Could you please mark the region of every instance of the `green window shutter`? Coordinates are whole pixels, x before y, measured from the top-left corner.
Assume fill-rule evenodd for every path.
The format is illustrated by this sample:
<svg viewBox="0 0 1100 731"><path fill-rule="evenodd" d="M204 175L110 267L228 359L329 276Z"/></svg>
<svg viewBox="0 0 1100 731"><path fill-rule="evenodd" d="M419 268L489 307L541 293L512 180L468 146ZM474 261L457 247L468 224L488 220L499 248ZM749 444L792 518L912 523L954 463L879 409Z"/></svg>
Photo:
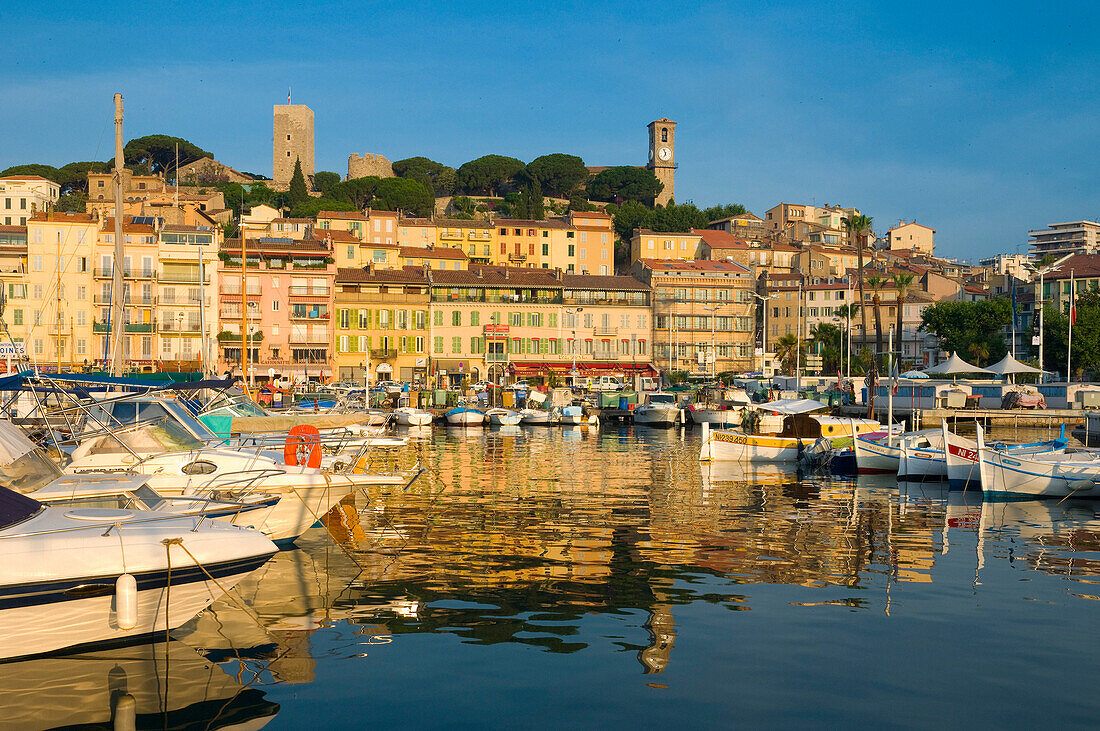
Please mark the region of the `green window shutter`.
<svg viewBox="0 0 1100 731"><path fill-rule="evenodd" d="M552 328L557 327L557 313L550 313L548 317L548 326Z"/></svg>
<svg viewBox="0 0 1100 731"><path fill-rule="evenodd" d="M545 338L541 340L541 352L545 354L549 352L549 339Z"/></svg>

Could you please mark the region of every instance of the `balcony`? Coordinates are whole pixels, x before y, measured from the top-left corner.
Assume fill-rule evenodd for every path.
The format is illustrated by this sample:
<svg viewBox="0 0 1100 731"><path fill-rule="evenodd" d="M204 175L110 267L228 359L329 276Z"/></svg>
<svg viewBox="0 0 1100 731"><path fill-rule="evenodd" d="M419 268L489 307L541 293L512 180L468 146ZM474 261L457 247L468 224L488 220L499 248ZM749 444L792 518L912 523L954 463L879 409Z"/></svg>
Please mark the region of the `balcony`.
<svg viewBox="0 0 1100 731"><path fill-rule="evenodd" d="M490 352L485 354L485 360L488 362L506 362L508 359L508 354L504 353L494 353Z"/></svg>
<svg viewBox="0 0 1100 731"><path fill-rule="evenodd" d="M197 285L210 283L210 277L203 278L197 273L192 274L171 272L159 275L158 280L163 283L184 284L193 284Z"/></svg>
<svg viewBox="0 0 1100 731"><path fill-rule="evenodd" d="M288 290L289 296L328 297L331 291L330 287L310 286L289 286Z"/></svg>
<svg viewBox="0 0 1100 731"><path fill-rule="evenodd" d="M587 355L594 360L599 361L612 361L617 360L618 354L614 351L596 351Z"/></svg>
<svg viewBox="0 0 1100 731"><path fill-rule="evenodd" d="M370 349L370 357L374 360L389 360L397 357L398 353L397 349Z"/></svg>
<svg viewBox="0 0 1100 731"><path fill-rule="evenodd" d="M592 332L594 337L614 337L617 335L618 329L609 327L595 327Z"/></svg>
<svg viewBox="0 0 1100 731"><path fill-rule="evenodd" d="M337 294L337 304L342 305L361 303L428 304L428 295L424 293L417 294L385 293L344 292Z"/></svg>
<svg viewBox="0 0 1100 731"><path fill-rule="evenodd" d="M219 289L219 294L223 296L241 296L241 288L238 286L224 286ZM247 289L247 296L252 297L257 297L262 296L262 287L258 286L249 286Z"/></svg>
<svg viewBox="0 0 1100 731"><path fill-rule="evenodd" d="M474 231L470 232L467 238L471 241L491 241L492 237L491 232L480 232Z"/></svg>
<svg viewBox="0 0 1100 731"><path fill-rule="evenodd" d="M526 254L518 253L512 253L508 255L508 261L521 262L525 262L528 257Z"/></svg>
<svg viewBox="0 0 1100 731"><path fill-rule="evenodd" d="M291 335L289 341L292 346L322 346L327 347L330 341L327 335Z"/></svg>
<svg viewBox="0 0 1100 731"><path fill-rule="evenodd" d="M159 332L186 333L201 333L202 328L200 323L185 322L181 325L178 320L165 320L159 327Z"/></svg>
<svg viewBox="0 0 1100 731"><path fill-rule="evenodd" d="M186 306L190 307L207 306L211 305L211 298L207 297L204 302L201 297L184 297L178 298L161 295L157 304L168 306Z"/></svg>
<svg viewBox="0 0 1100 731"><path fill-rule="evenodd" d="M155 270L138 270L127 268L123 268L123 277L131 279L156 279L156 274ZM111 279L114 275L114 268L95 268L92 275L96 278L104 278Z"/></svg>
<svg viewBox="0 0 1100 731"><path fill-rule="evenodd" d="M131 323L124 325L124 331L128 333L151 333L155 331L156 327L156 323ZM110 323L103 323L93 322L93 333L108 333L110 330Z"/></svg>
<svg viewBox="0 0 1100 731"><path fill-rule="evenodd" d="M156 297L149 295L147 296L135 297L131 296L127 297L125 303L126 306L147 307L158 304ZM109 306L113 305L112 298L108 295L100 293L93 296L93 303L97 305Z"/></svg>
<svg viewBox="0 0 1100 731"><path fill-rule="evenodd" d="M465 239L461 230L442 230L439 233L440 240L459 241Z"/></svg>

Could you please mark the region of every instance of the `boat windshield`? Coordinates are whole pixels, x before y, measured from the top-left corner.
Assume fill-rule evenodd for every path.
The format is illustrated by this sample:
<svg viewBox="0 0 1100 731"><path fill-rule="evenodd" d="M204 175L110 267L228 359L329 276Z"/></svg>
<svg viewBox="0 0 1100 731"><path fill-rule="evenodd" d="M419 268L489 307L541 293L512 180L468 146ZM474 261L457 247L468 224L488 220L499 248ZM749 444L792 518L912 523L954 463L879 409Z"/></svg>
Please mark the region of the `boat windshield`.
<svg viewBox="0 0 1100 731"><path fill-rule="evenodd" d="M104 436L91 452L100 454L133 452L140 455L157 454L164 452L176 452L202 450L206 445L175 423L168 421L138 429Z"/></svg>
<svg viewBox="0 0 1100 731"><path fill-rule="evenodd" d="M193 434L201 440L214 440L219 438L206 425L197 419L181 404L167 401L164 405L165 409L169 412L177 419Z"/></svg>
<svg viewBox="0 0 1100 731"><path fill-rule="evenodd" d="M232 397L224 396L214 401L204 413L212 415L228 415L245 417L258 416L268 416L268 413L252 401L242 395Z"/></svg>
<svg viewBox="0 0 1100 731"><path fill-rule="evenodd" d="M671 394L655 393L648 396L648 402L654 404L675 404L675 397Z"/></svg>
<svg viewBox="0 0 1100 731"><path fill-rule="evenodd" d="M8 489L0 487L0 529L11 527L32 517L42 510L43 505L35 500Z"/></svg>
<svg viewBox="0 0 1100 731"><path fill-rule="evenodd" d="M15 460L5 465L0 465L0 484L17 493L27 493L32 492L46 485L61 476L61 472L57 465L38 449L34 449L24 454Z"/></svg>

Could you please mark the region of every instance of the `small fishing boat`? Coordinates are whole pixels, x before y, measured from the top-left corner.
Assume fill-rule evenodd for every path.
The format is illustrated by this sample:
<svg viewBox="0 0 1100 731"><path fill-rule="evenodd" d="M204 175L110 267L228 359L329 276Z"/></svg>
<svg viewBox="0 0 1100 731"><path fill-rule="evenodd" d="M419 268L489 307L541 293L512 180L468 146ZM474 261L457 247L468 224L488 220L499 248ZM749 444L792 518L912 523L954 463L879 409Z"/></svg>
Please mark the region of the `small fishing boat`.
<svg viewBox="0 0 1100 731"><path fill-rule="evenodd" d="M720 430L710 431L709 426L704 426L704 442L700 452L700 460L725 460L747 462L776 461L797 461L808 455L809 450L816 445L820 449L823 444L818 441L823 439L825 444L848 437L879 430L882 424L873 420L858 420L803 412L789 414L784 417L779 434L751 434L738 430ZM810 408L806 403L792 408Z"/></svg>
<svg viewBox="0 0 1100 731"><path fill-rule="evenodd" d="M276 546L259 532L215 520L144 511L46 506L34 499L0 487L0 659L30 656L86 644L129 641L183 625L277 552ZM5 460L10 467L14 463L5 443Z"/></svg>
<svg viewBox="0 0 1100 731"><path fill-rule="evenodd" d="M521 423L522 417L520 413L509 409L499 408L492 408L485 412L491 425L496 426L515 426Z"/></svg>
<svg viewBox="0 0 1100 731"><path fill-rule="evenodd" d="M902 446L921 448L940 448L942 437L939 429L927 429L898 435L893 435L883 432L860 434L853 441L853 448L859 473L883 473L898 474L901 468Z"/></svg>
<svg viewBox="0 0 1100 731"><path fill-rule="evenodd" d="M945 421L942 425L947 475L949 486L953 489L965 489L971 483L981 487L976 441L963 437L948 430ZM1057 439L1015 445L999 444L989 444L992 448L1010 455L1022 455L1052 453L1065 453L1068 442L1065 433L1064 423Z"/></svg>
<svg viewBox="0 0 1100 731"><path fill-rule="evenodd" d="M445 416L446 420L449 425L463 426L480 426L484 424L485 420L485 412L475 408L467 406L459 406L446 412Z"/></svg>
<svg viewBox="0 0 1100 731"><path fill-rule="evenodd" d="M398 407L393 413L397 424L404 426L424 426L432 424L435 416L429 411L412 407Z"/></svg>
<svg viewBox="0 0 1100 731"><path fill-rule="evenodd" d="M647 394L645 403L634 409L634 424L660 428L668 428L683 422L683 412L674 394L661 392L654 392Z"/></svg>
<svg viewBox="0 0 1100 731"><path fill-rule="evenodd" d="M977 427L977 455L983 493L986 497L1028 498L1043 497L1055 498L1100 496L1100 453L1093 452L1021 454L1017 452L998 451L985 443L984 430L979 423Z"/></svg>

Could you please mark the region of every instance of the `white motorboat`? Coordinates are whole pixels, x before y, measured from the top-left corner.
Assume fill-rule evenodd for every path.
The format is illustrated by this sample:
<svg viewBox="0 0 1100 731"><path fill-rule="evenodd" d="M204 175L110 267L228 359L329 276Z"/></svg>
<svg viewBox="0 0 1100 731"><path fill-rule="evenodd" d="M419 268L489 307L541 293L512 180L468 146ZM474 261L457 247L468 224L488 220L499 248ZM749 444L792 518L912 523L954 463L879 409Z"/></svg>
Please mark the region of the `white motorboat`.
<svg viewBox="0 0 1100 731"><path fill-rule="evenodd" d="M999 451L985 444L983 427L979 424L977 428L977 442L978 463L983 494L988 497L1100 497L1100 452L1020 454L1016 452Z"/></svg>
<svg viewBox="0 0 1100 731"><path fill-rule="evenodd" d="M512 410L501 408L493 408L486 411L485 413L488 418L491 425L498 426L514 426L519 424L522 419L522 415L518 412Z"/></svg>
<svg viewBox="0 0 1100 731"><path fill-rule="evenodd" d="M579 426L586 423L583 406L569 404L559 408L559 424L562 426Z"/></svg>
<svg viewBox="0 0 1100 731"><path fill-rule="evenodd" d="M149 476L121 473L98 475L61 476L59 471L58 477L47 485L26 495L49 506L155 511L182 516L201 516L220 519L240 526L253 528L262 532L277 543L294 540L298 535L284 535L277 521L269 526L268 521L280 500L279 496L253 492L238 494L230 492L203 497L179 495L175 496L163 496L148 486Z"/></svg>
<svg viewBox="0 0 1100 731"><path fill-rule="evenodd" d="M403 426L424 426L431 425L434 419L434 415L429 411L412 407L398 407L393 412L396 423Z"/></svg>
<svg viewBox="0 0 1100 731"><path fill-rule="evenodd" d="M456 426L482 426L485 421L485 412L475 408L466 406L459 406L446 412L445 417L448 424Z"/></svg>
<svg viewBox="0 0 1100 731"><path fill-rule="evenodd" d="M635 408L633 417L635 424L653 427L667 428L683 422L683 411L680 407L674 394L659 392L654 392L646 395L645 403Z"/></svg>
<svg viewBox="0 0 1100 731"><path fill-rule="evenodd" d="M275 554L277 547L259 532L216 520L142 511L84 508L50 507L8 489L0 487L0 658L6 659L41 654L84 644L125 641L181 626ZM19 469L18 461L5 449L5 471Z"/></svg>
<svg viewBox="0 0 1100 731"><path fill-rule="evenodd" d="M978 462L977 445L976 441L963 437L948 430L946 422L941 423L945 448L945 458L948 482L950 487L956 489L965 489L971 482L981 487ZM1021 455L1051 453L1064 453L1067 447L1064 424L1058 439L1015 445L988 445L1000 451L1013 455Z"/></svg>
<svg viewBox="0 0 1100 731"><path fill-rule="evenodd" d="M526 408L521 410L522 419L521 423L525 425L544 426L552 426L560 423L560 411L556 409Z"/></svg>
<svg viewBox="0 0 1100 731"><path fill-rule="evenodd" d="M305 460L295 457L292 442L287 445L285 464L263 454L219 447L208 447L172 422L164 421L152 424L138 424L85 440L71 454L71 460L64 470L67 474L96 473L126 471L148 476L150 488L165 496L180 495L206 497L212 494L240 496L255 492L271 493L282 498L265 521L266 528L281 542L293 540L353 490L375 485L402 485L406 480L404 476L345 472L325 473L315 467L320 461L319 446L303 437L296 447L304 448Z"/></svg>

